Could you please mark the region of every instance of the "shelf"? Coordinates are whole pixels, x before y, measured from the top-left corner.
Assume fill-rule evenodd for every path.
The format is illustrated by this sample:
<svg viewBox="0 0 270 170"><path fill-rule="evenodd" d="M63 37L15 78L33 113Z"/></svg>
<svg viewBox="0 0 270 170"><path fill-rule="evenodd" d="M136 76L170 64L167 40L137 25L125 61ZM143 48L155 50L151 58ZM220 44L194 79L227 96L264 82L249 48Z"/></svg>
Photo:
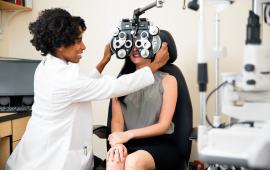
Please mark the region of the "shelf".
<svg viewBox="0 0 270 170"><path fill-rule="evenodd" d="M31 11L32 9L30 8L15 4L1 0L0 1L0 10L8 10L13 11L18 10Z"/></svg>
<svg viewBox="0 0 270 170"><path fill-rule="evenodd" d="M1 0L0 1L0 41L3 37L3 34L5 26L7 25L14 16L22 12L29 11L33 10L32 9L32 8L29 8L30 5L32 7L32 0L27 0L26 3L28 7L22 6L23 5L18 5L13 3Z"/></svg>

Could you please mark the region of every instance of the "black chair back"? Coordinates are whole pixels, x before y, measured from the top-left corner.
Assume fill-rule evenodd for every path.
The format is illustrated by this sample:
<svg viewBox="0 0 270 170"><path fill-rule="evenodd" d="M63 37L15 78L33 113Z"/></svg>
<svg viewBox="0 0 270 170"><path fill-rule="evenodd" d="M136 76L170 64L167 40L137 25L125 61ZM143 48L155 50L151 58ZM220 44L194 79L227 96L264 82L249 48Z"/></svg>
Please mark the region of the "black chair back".
<svg viewBox="0 0 270 170"><path fill-rule="evenodd" d="M162 42L168 42L168 49L170 56L168 63L163 67L159 70L168 73L176 78L178 85L178 97L175 111L173 119L175 126L174 136L176 141L180 156L188 163L190 157L191 147L191 141L189 137L191 133L193 125L192 121L193 119L193 113L191 101L190 96L186 82L184 77L180 69L176 65L172 64L177 58L177 51L175 43L173 38L171 34L167 31L161 29L160 34ZM107 123L108 133L112 132L111 131L111 121L112 117L111 100L110 102ZM107 142L107 148L109 148L109 144Z"/></svg>
<svg viewBox="0 0 270 170"><path fill-rule="evenodd" d="M172 64L168 64L161 69L161 71L166 72L172 75L177 79L178 87L178 97L177 101L174 115L173 120L175 127L174 135L178 148L179 152L184 159L188 162L190 156L191 148L191 140L189 140L190 135L192 131L193 124L192 122L193 118L192 113L192 107L189 92L184 77L182 73L178 67Z"/></svg>

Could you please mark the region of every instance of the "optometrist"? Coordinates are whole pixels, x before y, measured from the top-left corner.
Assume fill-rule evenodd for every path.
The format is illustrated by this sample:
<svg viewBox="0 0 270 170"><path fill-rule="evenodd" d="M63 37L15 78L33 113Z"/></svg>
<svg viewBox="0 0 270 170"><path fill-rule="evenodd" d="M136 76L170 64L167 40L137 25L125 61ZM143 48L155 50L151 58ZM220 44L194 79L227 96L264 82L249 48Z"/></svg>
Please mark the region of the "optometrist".
<svg viewBox="0 0 270 170"><path fill-rule="evenodd" d="M31 40L32 45L45 56L38 66L35 72L34 83L34 103L32 107L32 114L23 137L7 161L6 170L76 170L93 169L92 134L92 122L91 101L106 99L126 95L143 88L153 83L154 78L152 73L156 71L166 63L169 57L167 45L163 44L150 66L140 69L134 73L116 78L100 75L103 69L110 60L112 54L108 45L105 47L104 56L94 70L86 76L79 73L79 69L78 64L81 58L81 55L86 48L82 40L82 35L86 28L84 21L81 17L73 16L65 10L57 8L43 10L35 22L30 23L29 27L30 33L34 36Z"/></svg>

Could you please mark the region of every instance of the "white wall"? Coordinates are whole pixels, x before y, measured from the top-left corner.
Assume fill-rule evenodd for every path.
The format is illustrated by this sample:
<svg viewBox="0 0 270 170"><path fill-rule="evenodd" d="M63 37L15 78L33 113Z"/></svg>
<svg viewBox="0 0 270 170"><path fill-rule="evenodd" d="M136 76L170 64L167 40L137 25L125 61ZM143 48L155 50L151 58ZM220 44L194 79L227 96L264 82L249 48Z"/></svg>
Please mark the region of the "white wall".
<svg viewBox="0 0 270 170"><path fill-rule="evenodd" d="M103 50L106 43L109 42L112 31L119 23L122 18L131 18L135 8L142 7L154 1L154 0L82 0L33 0L33 10L30 12L25 12L18 15L8 24L4 31L3 39L0 42L0 56L9 57L40 59L39 54L29 43L30 37L28 30L28 26L29 22L35 20L40 10L53 7L62 7L71 11L73 15L78 15L84 18L88 27L84 35L84 41L87 47L81 62L81 67L84 72L94 67L103 54ZM175 39L177 46L179 56L175 63L181 68L186 78L192 100L194 111L194 127L198 122L198 92L196 76L197 67L196 63L198 32L198 13L188 9L184 10L182 8L183 0L167 0L163 8L159 9L155 8L147 12L143 16L147 18L160 28L169 30ZM221 60L221 69L225 72L236 72L240 71L245 39L248 10L251 9L251 0L238 0L221 14L221 45L227 47L227 57ZM107 105L108 101L99 101L94 103L94 124L106 124L106 119ZM214 40L213 9L208 7L207 10L207 27L208 29L206 33L208 40L207 45L209 49L214 46ZM104 71L105 74L116 75L122 66L122 61L112 58L112 60ZM105 153L105 143L95 138L94 146L94 150L97 155L104 157ZM209 56L209 85L208 90L212 89L214 82L214 58ZM263 33L264 39L264 44L270 47L270 27L264 26ZM196 158L195 149L192 155L192 159ZM210 106L214 103L211 99ZM213 110L211 106L210 113Z"/></svg>

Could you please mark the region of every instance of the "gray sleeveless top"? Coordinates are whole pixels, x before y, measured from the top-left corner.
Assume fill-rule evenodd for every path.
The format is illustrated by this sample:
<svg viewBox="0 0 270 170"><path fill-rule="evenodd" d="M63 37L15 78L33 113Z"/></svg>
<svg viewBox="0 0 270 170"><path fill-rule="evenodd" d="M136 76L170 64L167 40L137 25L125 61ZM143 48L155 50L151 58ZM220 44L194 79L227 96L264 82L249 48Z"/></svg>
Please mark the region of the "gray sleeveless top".
<svg viewBox="0 0 270 170"><path fill-rule="evenodd" d="M121 103L121 107L124 115L125 123L125 130L140 128L152 125L158 122L162 104L163 100L163 94L164 88L163 90L162 80L165 76L168 73L161 72L159 71L154 74L155 82L151 85L141 90L128 95L124 98L124 103L125 104ZM172 121L166 134L172 134L174 131L174 125Z"/></svg>

